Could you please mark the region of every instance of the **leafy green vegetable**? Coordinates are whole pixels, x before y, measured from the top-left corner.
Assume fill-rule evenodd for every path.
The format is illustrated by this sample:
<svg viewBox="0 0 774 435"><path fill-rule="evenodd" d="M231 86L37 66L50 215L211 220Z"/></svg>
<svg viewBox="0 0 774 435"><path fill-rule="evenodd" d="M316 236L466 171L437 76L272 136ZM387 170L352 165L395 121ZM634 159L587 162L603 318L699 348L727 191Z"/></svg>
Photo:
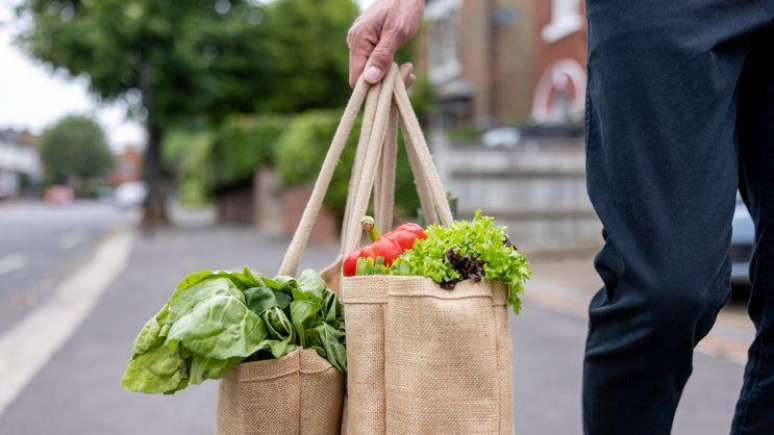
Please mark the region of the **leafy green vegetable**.
<svg viewBox="0 0 774 435"><path fill-rule="evenodd" d="M122 378L122 385L126 390L150 393L158 393L171 394L187 386L188 380L187 360L183 358L181 349L162 345L142 354L134 355L130 361Z"/></svg>
<svg viewBox="0 0 774 435"><path fill-rule="evenodd" d="M224 360L202 357L191 358L191 363L189 371L189 384L193 384L196 385L208 379L218 379L222 378L226 371L227 371L241 362L241 358L237 357Z"/></svg>
<svg viewBox="0 0 774 435"><path fill-rule="evenodd" d="M302 347L306 346L307 329L314 327L319 321L321 305L319 301L307 300L294 300L290 305L291 318L294 326L299 336L299 343Z"/></svg>
<svg viewBox="0 0 774 435"><path fill-rule="evenodd" d="M416 275L425 276L446 287L453 287L453 284L464 279L481 279L480 270L483 266L483 278L488 282L498 281L503 282L508 289L508 304L518 313L521 306L521 295L524 290L524 283L530 276L531 272L526 256L515 248L509 241L504 227L495 226L492 218L484 216L478 210L472 221L455 221L449 228L431 224L426 230L427 239L417 240L412 249L407 251L392 264L389 273L396 275Z"/></svg>
<svg viewBox="0 0 774 435"><path fill-rule="evenodd" d="M339 370L346 371L346 358L343 308L336 295L326 288L326 284L316 272L309 270L302 272L298 279L285 276L271 278L255 275L248 267L238 272L203 270L189 274L180 281L167 304L142 327L133 344L130 360L122 378L122 385L129 391L171 394L191 384L198 384L208 379L218 379L239 362L281 357L307 343Z"/></svg>
<svg viewBox="0 0 774 435"><path fill-rule="evenodd" d="M346 371L346 349L343 342L345 335L344 331L336 328L328 323L321 323L308 331L308 347L314 348L321 356L325 358L338 370L343 372Z"/></svg>

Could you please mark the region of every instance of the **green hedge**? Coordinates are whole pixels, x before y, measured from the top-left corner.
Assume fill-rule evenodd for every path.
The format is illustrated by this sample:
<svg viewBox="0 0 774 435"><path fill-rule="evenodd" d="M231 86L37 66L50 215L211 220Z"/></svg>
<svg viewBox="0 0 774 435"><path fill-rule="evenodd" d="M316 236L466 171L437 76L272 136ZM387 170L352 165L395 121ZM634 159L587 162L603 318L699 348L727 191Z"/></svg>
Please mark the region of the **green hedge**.
<svg viewBox="0 0 774 435"><path fill-rule="evenodd" d="M218 130L214 145L211 152L210 161L213 177L213 189L216 191L231 187L248 185L252 182L255 169L261 166L274 166L275 160L275 152L280 138L287 129L290 122L290 117L279 115L268 114L249 116L244 115L232 116L226 119Z"/></svg>
<svg viewBox="0 0 774 435"><path fill-rule="evenodd" d="M211 161L211 155L213 148L213 134L205 130L184 130L180 129L172 131L165 136L162 151L163 166L165 170L173 173L178 184L178 198L181 204L188 206L201 206L207 204L211 198L211 189L213 177Z"/></svg>
<svg viewBox="0 0 774 435"><path fill-rule="evenodd" d="M294 117L288 129L279 141L276 153L276 166L283 186L289 186L313 183L317 176L341 115L341 111L320 110L309 111ZM359 134L359 123L356 123L333 178L326 200L326 205L334 211L339 217L343 216L351 167L354 157L357 138ZM398 213L413 216L419 204L405 151L401 144L397 164L396 187L396 205Z"/></svg>

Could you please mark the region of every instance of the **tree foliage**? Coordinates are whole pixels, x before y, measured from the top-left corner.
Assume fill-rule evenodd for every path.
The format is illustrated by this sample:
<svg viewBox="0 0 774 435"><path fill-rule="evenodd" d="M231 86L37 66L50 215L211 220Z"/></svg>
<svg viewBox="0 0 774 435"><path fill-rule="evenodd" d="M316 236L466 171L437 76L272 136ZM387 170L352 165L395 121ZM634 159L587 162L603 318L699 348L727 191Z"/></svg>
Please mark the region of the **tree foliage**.
<svg viewBox="0 0 774 435"><path fill-rule="evenodd" d="M346 82L347 65L345 39L348 27L358 12L352 0L278 0L271 2L252 0L197 0L175 1L141 0L25 0L18 7L18 14L29 19L19 37L20 44L33 56L54 67L63 69L75 76L87 76L91 91L104 100L125 99L131 106L130 112L145 121L148 131L145 172L150 191L145 215L151 206L163 208L160 167L162 137L170 127L194 124L217 124L228 114L273 111L292 112L315 107L334 107L343 104L349 92Z"/></svg>
<svg viewBox="0 0 774 435"><path fill-rule="evenodd" d="M303 113L293 118L287 131L278 141L276 152L276 169L284 186L311 185L317 177L342 113L337 110L316 110ZM347 145L339 161L325 199L325 204L340 217L343 216L348 190L349 180L356 150L356 145L360 126L358 121L353 128ZM396 189L395 194L397 213L412 217L419 206L419 202L406 152L401 137L399 144L399 150L396 168Z"/></svg>
<svg viewBox="0 0 774 435"><path fill-rule="evenodd" d="M46 181L50 183L80 182L104 176L113 167L113 156L106 142L104 131L95 121L89 118L77 116L69 116L59 121L43 133L39 145L40 156L44 169Z"/></svg>

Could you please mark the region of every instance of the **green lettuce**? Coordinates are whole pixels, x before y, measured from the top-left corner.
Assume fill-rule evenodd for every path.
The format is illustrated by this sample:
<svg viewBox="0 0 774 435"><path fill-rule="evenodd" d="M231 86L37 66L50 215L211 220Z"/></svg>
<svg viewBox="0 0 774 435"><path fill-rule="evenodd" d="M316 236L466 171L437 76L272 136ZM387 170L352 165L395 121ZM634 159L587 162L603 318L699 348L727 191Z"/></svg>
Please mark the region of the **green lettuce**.
<svg viewBox="0 0 774 435"><path fill-rule="evenodd" d="M396 275L417 275L429 277L446 288L452 288L456 282L466 279L484 279L491 282L498 281L504 283L508 290L508 303L517 314L520 310L525 281L530 277L531 272L526 255L515 248L508 238L504 227L496 226L491 217L482 216L480 209L471 221L456 221L448 227L432 225L426 229L427 238L418 240L411 249L403 253L390 267L389 273Z"/></svg>

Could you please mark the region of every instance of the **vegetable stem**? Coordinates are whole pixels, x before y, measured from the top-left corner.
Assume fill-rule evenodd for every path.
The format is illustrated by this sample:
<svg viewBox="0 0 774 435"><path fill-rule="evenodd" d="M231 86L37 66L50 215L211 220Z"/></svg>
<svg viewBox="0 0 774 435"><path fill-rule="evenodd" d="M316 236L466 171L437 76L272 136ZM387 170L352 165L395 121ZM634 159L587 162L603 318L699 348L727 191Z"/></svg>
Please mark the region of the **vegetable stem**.
<svg viewBox="0 0 774 435"><path fill-rule="evenodd" d="M377 226L374 218L370 216L364 216L361 221L361 225L363 229L368 235L371 242L375 242L381 238L381 232Z"/></svg>

